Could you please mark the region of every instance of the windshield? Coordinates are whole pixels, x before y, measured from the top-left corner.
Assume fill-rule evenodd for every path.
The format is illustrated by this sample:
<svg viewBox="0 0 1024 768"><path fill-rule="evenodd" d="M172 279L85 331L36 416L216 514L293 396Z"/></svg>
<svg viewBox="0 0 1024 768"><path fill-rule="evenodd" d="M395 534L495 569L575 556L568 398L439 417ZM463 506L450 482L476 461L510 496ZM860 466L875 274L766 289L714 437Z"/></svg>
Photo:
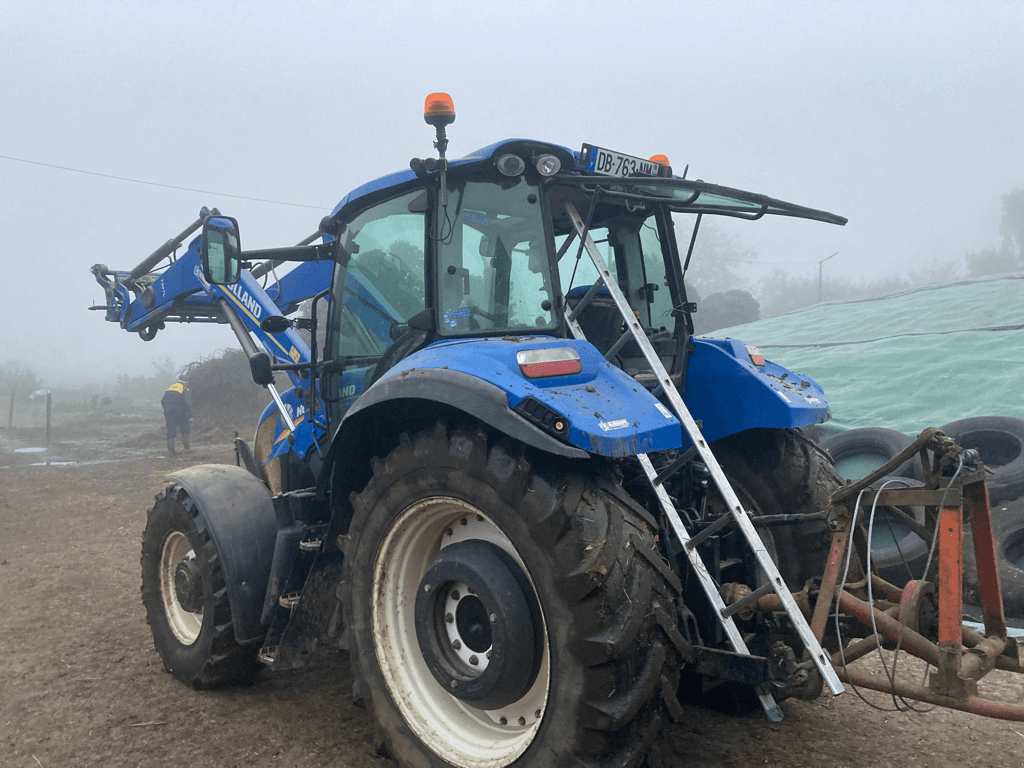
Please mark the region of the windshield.
<svg viewBox="0 0 1024 768"><path fill-rule="evenodd" d="M547 239L537 187L522 177L497 183L451 181L447 209L440 210L435 230L438 234L439 332L442 336L471 335L510 332L553 332L557 325Z"/></svg>

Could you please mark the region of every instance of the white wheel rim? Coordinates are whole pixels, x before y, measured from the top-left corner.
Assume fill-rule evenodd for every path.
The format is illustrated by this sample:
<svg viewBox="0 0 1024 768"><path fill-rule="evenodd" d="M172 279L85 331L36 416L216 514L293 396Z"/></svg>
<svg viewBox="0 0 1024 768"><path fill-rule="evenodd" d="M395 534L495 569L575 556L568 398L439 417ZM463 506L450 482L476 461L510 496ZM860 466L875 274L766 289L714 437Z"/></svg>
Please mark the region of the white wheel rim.
<svg viewBox="0 0 1024 768"><path fill-rule="evenodd" d="M415 603L420 582L433 556L443 547L461 540L482 539L502 548L517 561L529 578L525 565L504 533L478 509L456 498L434 497L417 502L401 513L383 541L373 564L371 624L377 660L391 697L414 734L434 753L457 768L504 768L524 753L534 739L542 721L548 697L550 664L546 626L542 626L543 655L535 683L519 701L497 710L480 710L449 694L434 678L419 649L415 619Z"/></svg>
<svg viewBox="0 0 1024 768"><path fill-rule="evenodd" d="M159 572L160 593L165 615L171 630L177 640L184 645L191 645L197 640L202 626L203 612L191 612L185 609L179 601L175 585L175 573L179 564L188 559L194 559L195 555L191 544L186 536L179 531L172 531L166 538L162 547Z"/></svg>

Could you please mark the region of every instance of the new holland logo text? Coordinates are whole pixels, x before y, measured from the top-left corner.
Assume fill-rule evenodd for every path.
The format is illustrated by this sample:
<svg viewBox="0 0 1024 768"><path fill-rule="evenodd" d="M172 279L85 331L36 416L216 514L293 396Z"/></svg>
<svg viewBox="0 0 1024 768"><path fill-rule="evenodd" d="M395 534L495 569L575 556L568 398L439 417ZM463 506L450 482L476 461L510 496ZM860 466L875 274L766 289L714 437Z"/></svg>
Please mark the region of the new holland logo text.
<svg viewBox="0 0 1024 768"><path fill-rule="evenodd" d="M255 297L251 296L240 284L230 285L225 288L234 295L239 301L257 320L260 318L262 309L257 301Z"/></svg>

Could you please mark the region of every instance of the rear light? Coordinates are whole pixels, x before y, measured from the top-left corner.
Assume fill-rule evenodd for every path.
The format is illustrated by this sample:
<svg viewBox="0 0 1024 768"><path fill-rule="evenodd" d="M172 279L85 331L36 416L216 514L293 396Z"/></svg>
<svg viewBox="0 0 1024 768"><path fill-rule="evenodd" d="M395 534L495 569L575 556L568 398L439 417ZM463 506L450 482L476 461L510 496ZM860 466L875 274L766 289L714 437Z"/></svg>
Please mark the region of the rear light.
<svg viewBox="0 0 1024 768"><path fill-rule="evenodd" d="M531 379L579 374L582 369L580 358L577 352L571 348L548 348L518 351L516 357L520 370L525 377Z"/></svg>
<svg viewBox="0 0 1024 768"><path fill-rule="evenodd" d="M747 344L746 346L746 350L752 362L756 366L765 366L765 358L756 346Z"/></svg>

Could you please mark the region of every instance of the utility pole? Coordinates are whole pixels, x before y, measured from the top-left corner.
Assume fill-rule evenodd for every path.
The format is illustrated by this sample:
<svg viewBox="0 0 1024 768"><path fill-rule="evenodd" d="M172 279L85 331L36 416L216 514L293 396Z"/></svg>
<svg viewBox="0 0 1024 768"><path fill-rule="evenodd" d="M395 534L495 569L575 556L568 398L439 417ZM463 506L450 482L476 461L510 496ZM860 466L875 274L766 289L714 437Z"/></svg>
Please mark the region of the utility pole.
<svg viewBox="0 0 1024 768"><path fill-rule="evenodd" d="M837 252L824 259L818 261L819 272L818 275L818 303L822 303L822 266L825 261L827 261L837 255L839 254Z"/></svg>

